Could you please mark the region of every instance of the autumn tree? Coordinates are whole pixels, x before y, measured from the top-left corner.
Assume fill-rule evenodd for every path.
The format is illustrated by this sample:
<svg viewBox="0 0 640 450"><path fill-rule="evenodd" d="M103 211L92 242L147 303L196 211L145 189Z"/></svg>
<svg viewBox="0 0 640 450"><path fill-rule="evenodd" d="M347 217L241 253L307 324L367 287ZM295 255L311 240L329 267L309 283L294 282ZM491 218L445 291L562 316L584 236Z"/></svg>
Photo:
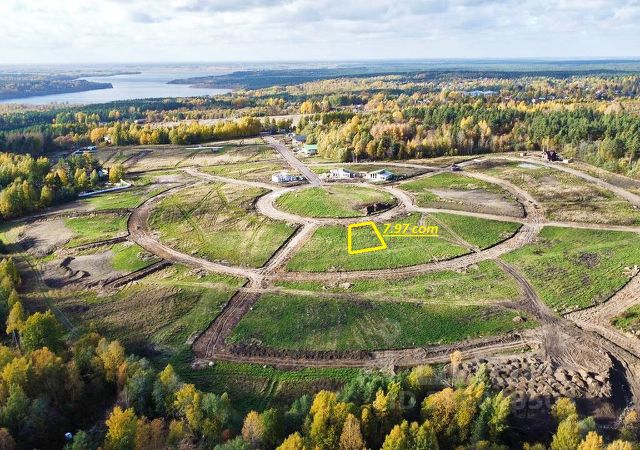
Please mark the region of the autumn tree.
<svg viewBox="0 0 640 450"><path fill-rule="evenodd" d="M31 315L27 318L21 331L21 343L26 350L31 351L43 347L47 347L55 352L61 348L63 343L62 339L65 332L51 311L46 311L45 313L37 312Z"/></svg>
<svg viewBox="0 0 640 450"><path fill-rule="evenodd" d="M257 411L250 411L245 418L242 428L242 436L244 440L252 446L252 448L258 448L262 443L264 439L265 431L262 419Z"/></svg>
<svg viewBox="0 0 640 450"><path fill-rule="evenodd" d="M365 446L364 440L360 428L360 424L357 418L352 414L348 414L343 427L339 442L339 450L363 450Z"/></svg>
<svg viewBox="0 0 640 450"><path fill-rule="evenodd" d="M308 450L304 443L303 439L300 433L296 432L287 437L280 446L277 447L277 450Z"/></svg>
<svg viewBox="0 0 640 450"><path fill-rule="evenodd" d="M560 423L556 432L553 436L550 448L552 450L576 450L581 441L578 416L575 413L567 417Z"/></svg>
<svg viewBox="0 0 640 450"><path fill-rule="evenodd" d="M577 448L577 450L604 450L604 441L602 437L594 431L590 431L586 436L580 443Z"/></svg>
<svg viewBox="0 0 640 450"><path fill-rule="evenodd" d="M117 183L121 181L124 177L125 173L125 171L124 167L120 164L116 164L109 169L109 182L112 183Z"/></svg>
<svg viewBox="0 0 640 450"><path fill-rule="evenodd" d="M105 423L107 427L107 432L105 440L105 450L133 450L135 446L135 441L137 426L137 417L132 407L125 410L116 405Z"/></svg>
<svg viewBox="0 0 640 450"><path fill-rule="evenodd" d="M309 435L315 446L320 449L325 450L333 450L339 447L339 442L342 431L342 427L351 408L348 404L337 400L335 393L327 391L320 391L315 397L310 410L311 418L311 422Z"/></svg>

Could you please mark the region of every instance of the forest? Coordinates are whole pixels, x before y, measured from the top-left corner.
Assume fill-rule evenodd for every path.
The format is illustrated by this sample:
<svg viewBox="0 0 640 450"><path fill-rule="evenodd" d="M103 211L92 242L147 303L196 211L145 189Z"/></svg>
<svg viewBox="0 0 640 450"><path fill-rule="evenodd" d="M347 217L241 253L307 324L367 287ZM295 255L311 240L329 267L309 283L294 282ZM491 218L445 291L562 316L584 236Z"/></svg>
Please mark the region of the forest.
<svg viewBox="0 0 640 450"><path fill-rule="evenodd" d="M418 106L401 109L340 117L333 115L330 122L321 115L305 117L298 126L299 132L317 142L320 156L340 161L387 159L404 159L514 151L538 151L542 149L555 149L568 158L577 158L612 171L640 177L640 116L626 111L622 105L609 105L605 108L588 105L569 108L557 103L532 106L523 104L491 105L478 101L474 104L467 103Z"/></svg>
<svg viewBox="0 0 640 450"><path fill-rule="evenodd" d="M91 154L77 155L61 159L54 164L47 158L43 157L35 158L30 155L19 155L11 153L0 153L0 216L3 220L14 218L56 204L75 199L79 193L97 188L107 180L98 161ZM110 169L108 180L113 183L120 181L125 174L122 166L117 165Z"/></svg>

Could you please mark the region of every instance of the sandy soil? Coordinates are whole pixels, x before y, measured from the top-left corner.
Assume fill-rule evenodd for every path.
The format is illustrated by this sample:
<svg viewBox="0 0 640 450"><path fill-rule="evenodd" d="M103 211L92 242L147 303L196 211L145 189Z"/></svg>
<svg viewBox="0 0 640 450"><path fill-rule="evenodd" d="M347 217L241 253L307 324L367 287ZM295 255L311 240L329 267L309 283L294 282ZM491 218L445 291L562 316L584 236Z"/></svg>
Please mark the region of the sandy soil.
<svg viewBox="0 0 640 450"><path fill-rule="evenodd" d="M52 287L61 287L79 283L85 286L94 286L118 277L125 273L113 269L112 264L113 253L109 250L107 251L93 254L78 256L72 256L56 260L44 266L43 271L43 277L46 284Z"/></svg>
<svg viewBox="0 0 640 450"><path fill-rule="evenodd" d="M515 201L510 201L501 195L478 189L474 190L436 189L429 190L445 201L447 207L458 206L463 210L476 211L518 217L523 217L523 208ZM449 202L456 204L450 206Z"/></svg>
<svg viewBox="0 0 640 450"><path fill-rule="evenodd" d="M48 255L57 248L63 245L73 237L73 232L65 226L63 218L33 223L27 225L20 237L19 242L24 249L35 256L40 257Z"/></svg>

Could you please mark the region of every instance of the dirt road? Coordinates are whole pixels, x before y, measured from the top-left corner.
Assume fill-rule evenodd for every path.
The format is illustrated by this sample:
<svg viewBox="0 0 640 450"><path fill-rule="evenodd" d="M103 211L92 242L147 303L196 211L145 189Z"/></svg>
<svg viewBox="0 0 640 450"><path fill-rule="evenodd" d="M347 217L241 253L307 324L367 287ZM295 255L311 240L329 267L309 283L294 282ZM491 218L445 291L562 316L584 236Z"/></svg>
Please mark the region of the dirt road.
<svg viewBox="0 0 640 450"><path fill-rule="evenodd" d="M301 225L297 231L261 269L250 269L219 264L181 253L159 242L148 227L149 214L156 202L177 189L185 188L198 182L175 188L149 200L133 211L129 220L130 238L152 253L168 261L185 264L207 270L247 278L247 284L234 295L223 310L196 340L193 349L198 359L195 365L202 365L214 359L257 363L289 368L310 367L357 367L376 368L394 366L409 366L424 363L446 362L452 350L461 349L468 358L532 348L555 366L598 373L606 372L611 366L611 358L618 360L624 367L636 398L640 397L640 341L611 327L610 318L640 301L640 279L637 275L627 286L602 305L562 317L558 316L542 302L524 275L499 257L535 241L542 227L547 225L640 232L640 227L627 227L551 222L544 219L544 210L527 192L508 182L485 174L467 173L463 175L499 185L524 205L525 217L520 219L489 214L417 207L413 196L394 185L379 187L398 198L398 207L384 213L389 217L408 212L462 214L494 220L518 221L524 224L514 236L486 250L476 249L461 240L460 245L467 244L471 253L456 258L401 268L329 273L285 272L283 268L288 260L306 241L320 225L349 223L349 219L311 219L287 213L276 208L274 203L278 196L292 189L264 183L232 179L206 174L194 169L183 169L192 177L207 181L233 183L271 190L256 203L257 211L271 218ZM463 268L485 260L494 260L516 281L520 290L520 306L541 324L535 330L461 342L456 344L407 349L363 352L315 351L291 351L229 345L225 341L237 324L275 280L302 280L338 282L361 279L382 279L412 276L428 272ZM282 155L291 166L305 175L313 186L321 186L321 180L282 144L270 137L266 140ZM631 201L636 201L634 194L621 192L620 188L582 173L580 176ZM566 167L550 164L552 168L568 171ZM391 167L395 164L406 166L402 163L383 163Z"/></svg>
<svg viewBox="0 0 640 450"><path fill-rule="evenodd" d="M305 164L298 160L290 149L272 136L267 136L263 139L284 157L287 163L301 173L309 182L313 186L319 186L321 183L320 177L310 169Z"/></svg>

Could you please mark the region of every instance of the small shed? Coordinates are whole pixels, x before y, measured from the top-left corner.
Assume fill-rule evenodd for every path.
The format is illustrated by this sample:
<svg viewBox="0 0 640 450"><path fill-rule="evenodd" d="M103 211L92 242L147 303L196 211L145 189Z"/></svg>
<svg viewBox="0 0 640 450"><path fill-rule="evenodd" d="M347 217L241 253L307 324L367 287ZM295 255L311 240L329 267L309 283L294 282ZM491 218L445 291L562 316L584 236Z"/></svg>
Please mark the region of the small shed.
<svg viewBox="0 0 640 450"><path fill-rule="evenodd" d="M303 147L302 152L306 155L311 156L316 155L318 151L318 147L317 144L305 144Z"/></svg>

